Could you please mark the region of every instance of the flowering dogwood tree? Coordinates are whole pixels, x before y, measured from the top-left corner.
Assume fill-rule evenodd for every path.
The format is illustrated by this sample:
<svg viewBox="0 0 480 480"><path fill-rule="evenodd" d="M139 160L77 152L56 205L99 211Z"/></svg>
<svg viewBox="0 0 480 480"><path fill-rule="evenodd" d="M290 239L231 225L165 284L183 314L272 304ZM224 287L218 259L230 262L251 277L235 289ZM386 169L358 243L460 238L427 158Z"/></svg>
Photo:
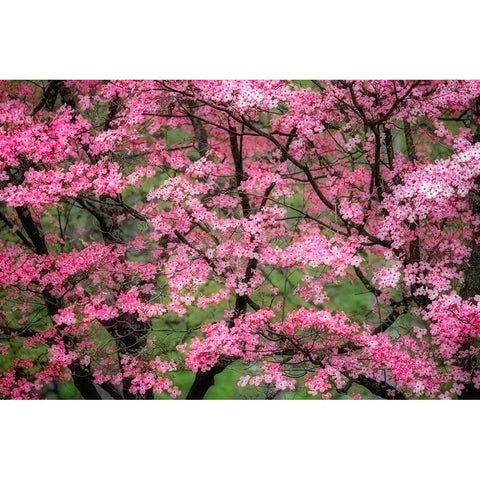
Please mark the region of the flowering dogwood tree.
<svg viewBox="0 0 480 480"><path fill-rule="evenodd" d="M480 81L4 81L0 88L0 390L2 398L44 398L57 386L71 381L85 399L177 397L202 399L225 369L234 372L231 390L256 391L269 398L301 391L325 399L341 395L353 398L478 398L480 393L479 346L480 320L480 191ZM348 308L351 286L362 298L364 309ZM178 381L191 371L189 385Z"/></svg>

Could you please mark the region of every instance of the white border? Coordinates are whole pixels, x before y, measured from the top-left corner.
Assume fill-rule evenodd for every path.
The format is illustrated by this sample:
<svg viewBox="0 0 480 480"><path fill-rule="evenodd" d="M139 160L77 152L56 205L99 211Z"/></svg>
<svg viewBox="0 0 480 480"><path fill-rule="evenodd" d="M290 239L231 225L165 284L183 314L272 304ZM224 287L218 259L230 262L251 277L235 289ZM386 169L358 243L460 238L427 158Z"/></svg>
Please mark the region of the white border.
<svg viewBox="0 0 480 480"><path fill-rule="evenodd" d="M321 78L480 78L478 55L478 23L480 4L472 0L406 0L390 2L383 0L147 0L83 0L79 1L51 0L17 0L2 3L0 78L209 78Z"/></svg>
<svg viewBox="0 0 480 480"><path fill-rule="evenodd" d="M175 478L247 480L253 478L290 479L294 478L415 479L476 478L478 449L476 438L479 430L478 402L413 401L209 401L197 402L175 401L98 401L8 401L1 403L2 429L0 440L3 478L47 479L64 477L69 479L104 478L112 479Z"/></svg>

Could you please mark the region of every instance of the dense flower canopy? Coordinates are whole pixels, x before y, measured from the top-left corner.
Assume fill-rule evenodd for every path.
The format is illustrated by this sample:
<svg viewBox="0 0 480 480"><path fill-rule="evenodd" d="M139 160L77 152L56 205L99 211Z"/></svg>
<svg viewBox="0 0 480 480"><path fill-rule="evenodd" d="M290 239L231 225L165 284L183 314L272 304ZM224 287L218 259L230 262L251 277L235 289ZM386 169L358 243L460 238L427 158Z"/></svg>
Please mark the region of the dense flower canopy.
<svg viewBox="0 0 480 480"><path fill-rule="evenodd" d="M480 81L60 81L4 81L0 89L0 392L2 398L45 398L62 385L72 383L83 398L204 398L217 377L230 371L230 396L290 398L288 392L301 392L319 398L477 398L480 392L479 347L480 319L480 246L477 241L480 224Z"/></svg>

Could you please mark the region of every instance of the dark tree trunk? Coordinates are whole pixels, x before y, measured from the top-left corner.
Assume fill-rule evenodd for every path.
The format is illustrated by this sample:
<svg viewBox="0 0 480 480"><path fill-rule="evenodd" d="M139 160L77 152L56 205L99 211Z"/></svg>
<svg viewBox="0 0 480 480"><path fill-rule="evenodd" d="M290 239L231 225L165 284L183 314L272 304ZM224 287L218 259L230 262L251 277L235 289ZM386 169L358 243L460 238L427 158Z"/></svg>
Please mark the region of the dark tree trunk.
<svg viewBox="0 0 480 480"><path fill-rule="evenodd" d="M70 371L71 369L74 384L79 391L83 399L90 400L100 400L101 397L96 388L92 380L91 374L87 371L78 363L74 363L74 364L70 366Z"/></svg>
<svg viewBox="0 0 480 480"><path fill-rule="evenodd" d="M228 366L230 362L223 361L225 362L220 362L216 365L210 370L206 372L201 372L197 373L194 381L186 397L187 400L198 400L203 399L206 393L210 387L214 385L215 380L215 376L220 373Z"/></svg>

